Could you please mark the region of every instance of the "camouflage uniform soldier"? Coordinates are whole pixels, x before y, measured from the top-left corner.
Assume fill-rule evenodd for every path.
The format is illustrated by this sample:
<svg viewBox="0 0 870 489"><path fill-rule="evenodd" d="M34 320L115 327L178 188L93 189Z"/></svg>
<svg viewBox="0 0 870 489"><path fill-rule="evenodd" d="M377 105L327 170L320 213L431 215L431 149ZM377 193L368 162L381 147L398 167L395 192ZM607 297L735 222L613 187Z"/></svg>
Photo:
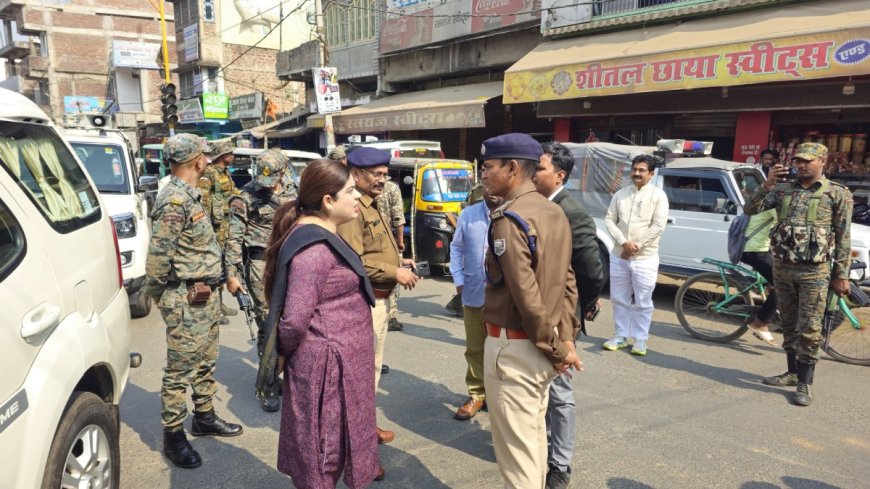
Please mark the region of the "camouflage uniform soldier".
<svg viewBox="0 0 870 489"><path fill-rule="evenodd" d="M389 180L385 182L383 193L376 199L378 209L382 216L389 220L396 237L397 245L400 253L404 251L405 247L404 242L404 226L405 222L403 202L399 186L395 183ZM402 331L403 325L397 320L397 303L399 292L399 287L397 284L388 300L389 306L389 314L388 331Z"/></svg>
<svg viewBox="0 0 870 489"><path fill-rule="evenodd" d="M219 345L219 294L214 292L220 286L221 253L214 231L200 202L201 194L195 186L207 165L203 144L195 135L183 134L171 137L164 147L172 167L172 175L165 189L157 197L152 215L151 239L146 264L146 278L144 290L157 303L166 326L167 346L167 361L161 388L162 409L161 414L164 430L164 453L176 466L193 469L201 464L201 458L188 442L183 430L183 422L187 416L186 388L189 383L193 391L194 417L191 432L194 436L212 435L233 436L241 434L242 426L225 422L214 413L212 401L216 388L214 377Z"/></svg>
<svg viewBox="0 0 870 489"><path fill-rule="evenodd" d="M234 147L231 140L226 139L212 142L209 154L210 162L204 174L198 182L198 187L202 195L202 204L212 225L223 254L229 226L229 212L228 201L233 195L238 193L228 171L228 167L232 164ZM221 314L221 325L230 324L226 317L236 315L237 311L224 305L222 294L220 298Z"/></svg>
<svg viewBox="0 0 870 489"><path fill-rule="evenodd" d="M230 216L229 235L226 246L227 277L242 279L248 286L254 305L258 330L257 339L258 354L262 354L264 343L264 334L265 322L268 315L268 305L264 287L265 251L273 226L273 218L278 208L283 204L291 200L283 190L282 182L286 173L286 157L277 150L267 150L257 160L253 180L243 187L241 193L230 200ZM276 389L261 400L261 407L268 412L278 411L280 405L276 384Z"/></svg>
<svg viewBox="0 0 870 489"><path fill-rule="evenodd" d="M787 353L788 369L784 374L763 379L764 384L776 386L797 386L792 400L796 405L807 406L812 402L811 386L822 340L821 328L829 287L841 295L848 295L850 287L848 280L850 265L850 226L853 207L852 196L848 189L825 178L823 172L828 152L825 146L815 143L800 144L791 162L798 168L797 181L778 184L779 180L788 175L788 168L778 164L770 170L763 187L758 189L746 205L745 212L750 215L776 208L780 220L771 233L771 249L774 259L774 276L775 290L782 319L783 346Z"/></svg>

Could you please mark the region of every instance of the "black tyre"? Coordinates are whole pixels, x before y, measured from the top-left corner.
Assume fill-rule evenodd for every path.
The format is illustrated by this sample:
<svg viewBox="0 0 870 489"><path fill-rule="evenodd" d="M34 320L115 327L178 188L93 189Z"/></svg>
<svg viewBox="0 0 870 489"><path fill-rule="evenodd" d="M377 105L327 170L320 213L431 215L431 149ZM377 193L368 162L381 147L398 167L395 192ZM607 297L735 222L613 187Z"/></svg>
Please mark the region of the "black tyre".
<svg viewBox="0 0 870 489"><path fill-rule="evenodd" d="M845 320L831 332L827 340L826 354L839 361L850 364L870 366L870 307L857 307L850 310L860 323L860 327L856 329L849 320Z"/></svg>
<svg viewBox="0 0 870 489"><path fill-rule="evenodd" d="M720 274L715 272L706 272L691 277L682 284L675 295L675 312L681 324L693 337L707 341L725 343L731 342L745 333L748 328L745 318L715 312L711 307L725 299L724 288ZM733 300L730 307L744 307L753 305L753 298L748 293ZM733 285L731 292L735 291Z"/></svg>
<svg viewBox="0 0 870 489"><path fill-rule="evenodd" d="M602 287L602 292L608 290L609 283L610 279L610 252L606 247L601 241L597 241L599 249L599 256L601 263L604 280Z"/></svg>
<svg viewBox="0 0 870 489"><path fill-rule="evenodd" d="M119 488L120 467L119 430L117 421L109 406L95 394L88 392L75 392L68 403L52 442L41 487L47 489L90 487L109 489Z"/></svg>
<svg viewBox="0 0 870 489"><path fill-rule="evenodd" d="M131 316L134 318L139 318L147 316L150 312L152 305L152 298L140 290L129 297Z"/></svg>

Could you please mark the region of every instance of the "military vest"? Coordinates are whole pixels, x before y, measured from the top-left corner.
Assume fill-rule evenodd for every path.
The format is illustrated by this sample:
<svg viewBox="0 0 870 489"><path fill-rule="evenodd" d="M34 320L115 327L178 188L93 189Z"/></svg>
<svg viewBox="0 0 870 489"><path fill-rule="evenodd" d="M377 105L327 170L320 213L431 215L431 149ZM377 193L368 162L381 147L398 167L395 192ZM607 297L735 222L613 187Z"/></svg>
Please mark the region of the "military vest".
<svg viewBox="0 0 870 489"><path fill-rule="evenodd" d="M823 195L829 187L829 181L823 180L819 188L811 194L808 203L804 204L799 197L801 190L786 191L781 200L778 210L780 222L771 230L771 251L775 259L788 263L805 264L817 264L826 263L831 260L835 236L832 230L831 222L817 222Z"/></svg>
<svg viewBox="0 0 870 489"><path fill-rule="evenodd" d="M242 197L247 203L248 224L245 233L245 244L248 248L255 247L266 248L273 228L275 213L282 204L290 200L283 195L274 195L261 190L254 190L253 185L249 184L243 187Z"/></svg>

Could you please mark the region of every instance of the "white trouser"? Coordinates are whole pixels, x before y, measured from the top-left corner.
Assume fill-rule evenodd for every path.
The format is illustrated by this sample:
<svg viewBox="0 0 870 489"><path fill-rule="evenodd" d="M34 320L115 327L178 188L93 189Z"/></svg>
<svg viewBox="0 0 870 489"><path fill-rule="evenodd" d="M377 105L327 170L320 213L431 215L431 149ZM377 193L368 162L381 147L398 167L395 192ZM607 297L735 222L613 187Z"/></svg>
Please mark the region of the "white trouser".
<svg viewBox="0 0 870 489"><path fill-rule="evenodd" d="M610 260L610 291L613 308L613 315L616 336L647 340L654 307L652 300L652 294L656 284L659 262L658 256L640 259L627 260L611 255Z"/></svg>

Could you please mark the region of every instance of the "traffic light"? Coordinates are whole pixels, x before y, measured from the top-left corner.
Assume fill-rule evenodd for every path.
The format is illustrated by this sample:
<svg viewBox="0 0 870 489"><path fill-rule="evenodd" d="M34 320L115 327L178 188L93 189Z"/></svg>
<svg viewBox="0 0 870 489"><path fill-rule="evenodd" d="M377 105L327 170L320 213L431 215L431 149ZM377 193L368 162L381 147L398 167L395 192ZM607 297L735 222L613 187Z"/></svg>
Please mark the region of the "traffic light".
<svg viewBox="0 0 870 489"><path fill-rule="evenodd" d="M161 103L162 119L164 123L174 125L178 123L179 119L177 113L177 108L176 104L177 100L176 94L176 86L171 83L161 84L160 90L161 94L160 99Z"/></svg>

